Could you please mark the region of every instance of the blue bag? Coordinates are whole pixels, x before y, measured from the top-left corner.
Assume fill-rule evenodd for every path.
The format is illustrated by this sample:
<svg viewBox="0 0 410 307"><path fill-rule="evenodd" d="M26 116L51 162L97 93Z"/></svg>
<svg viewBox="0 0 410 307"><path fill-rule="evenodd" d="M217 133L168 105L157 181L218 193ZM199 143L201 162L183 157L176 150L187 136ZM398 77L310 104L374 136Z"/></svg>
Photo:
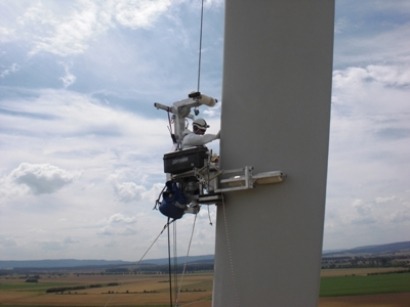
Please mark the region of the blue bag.
<svg viewBox="0 0 410 307"><path fill-rule="evenodd" d="M176 182L170 181L166 182L167 190L163 194L163 199L160 204L159 211L164 215L170 218L179 219L183 216L185 209L178 206L177 207L176 203L183 205L189 204L185 196L181 190L178 186Z"/></svg>

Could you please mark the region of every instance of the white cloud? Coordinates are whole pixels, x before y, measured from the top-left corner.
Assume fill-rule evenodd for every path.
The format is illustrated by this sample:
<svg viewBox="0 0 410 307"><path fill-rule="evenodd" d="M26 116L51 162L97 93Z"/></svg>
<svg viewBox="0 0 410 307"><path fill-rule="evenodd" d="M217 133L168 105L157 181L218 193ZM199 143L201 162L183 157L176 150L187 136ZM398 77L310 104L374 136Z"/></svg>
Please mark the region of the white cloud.
<svg viewBox="0 0 410 307"><path fill-rule="evenodd" d="M345 193L340 197L328 197L328 202L326 211L324 244L326 249L341 248L349 248L357 246L366 245L377 244L408 240L407 230L410 224L410 204L403 199L408 199L409 193L404 191L400 191L400 197L389 194L374 197L373 194L382 193L381 189L373 189L370 194L361 191L362 187L356 188L352 182L352 187L349 189L350 193ZM392 191L383 191L387 193Z"/></svg>
<svg viewBox="0 0 410 307"><path fill-rule="evenodd" d="M0 27L0 33L9 40L13 38L12 33L18 33L13 39L17 40L22 39L30 41L32 45L31 56L40 52L47 52L61 56L67 56L83 53L98 36L117 25L133 29L148 28L163 14L171 7L171 0L140 0L136 1L110 0L98 2L89 0L79 0L58 4L51 1L30 2L25 6L13 4L13 15L16 15L17 24L8 19L6 24Z"/></svg>
<svg viewBox="0 0 410 307"><path fill-rule="evenodd" d="M90 1L82 1L81 7L67 14L68 17L62 22L55 22L56 17L54 16L43 16L48 13L51 15L54 13L47 11L36 12L35 18L42 18L46 19L51 27L50 35L38 36L35 42L35 45L31 53L33 54L44 51L63 56L81 53L86 50L90 41L97 35L106 28L106 25L100 23L96 17L96 6Z"/></svg>
<svg viewBox="0 0 410 307"><path fill-rule="evenodd" d="M115 19L120 25L134 29L141 28L146 28L152 26L152 25L160 15L167 11L167 9L171 6L172 2L169 0L141 0L137 1L127 0L123 1L122 0L118 1L111 1L109 6L113 5L113 14Z"/></svg>
<svg viewBox="0 0 410 307"><path fill-rule="evenodd" d="M0 107L8 113L0 113L2 132L2 142L12 142L18 151L17 155L3 156L3 160L9 157L12 161L21 160L25 156L35 160L48 159L64 159L68 161L70 156L80 156L91 164L95 163L89 158L106 155L130 161L134 159L146 157L148 161L154 148L165 150L171 147L171 143L166 132L166 123L162 120L144 118L138 115L118 109L114 109L107 105L102 104L86 95L82 95L66 91L42 91L38 97L21 100L4 100L0 102ZM33 153L38 153L42 157L37 159ZM150 167L149 163L140 169L146 169Z"/></svg>
<svg viewBox="0 0 410 307"><path fill-rule="evenodd" d="M0 246L1 246L5 249L9 248L13 248L17 245L14 239L13 239L6 237L2 237L4 236L0 237Z"/></svg>
<svg viewBox="0 0 410 307"><path fill-rule="evenodd" d="M406 39L410 34L410 24L398 25L389 30L381 31L377 34L362 36L349 36L338 40L336 36L336 46L335 55L336 65L349 65L378 63L385 64L405 64L409 62L410 56L410 45ZM351 31L355 31L355 29L350 29Z"/></svg>
<svg viewBox="0 0 410 307"><path fill-rule="evenodd" d="M134 217L127 217L121 214L117 213L108 218L108 222L110 225L115 224L133 224L136 222L136 218Z"/></svg>
<svg viewBox="0 0 410 307"><path fill-rule="evenodd" d="M67 88L73 84L76 80L76 76L72 74L70 70L70 66L68 64L62 63L63 68L64 66L65 75L61 77L60 78L60 79L63 83L64 88Z"/></svg>
<svg viewBox="0 0 410 307"><path fill-rule="evenodd" d="M365 67L351 67L341 70L335 70L333 76L334 89L343 88L358 87L363 86L364 83L378 82L381 86L404 87L409 87L410 83L410 67L407 65L369 65Z"/></svg>
<svg viewBox="0 0 410 307"><path fill-rule="evenodd" d="M397 211L392 213L392 217L391 222L394 224L400 224L405 223L403 224L408 225L410 222L410 207L408 204L407 208L401 208Z"/></svg>
<svg viewBox="0 0 410 307"><path fill-rule="evenodd" d="M410 68L408 65L404 66L380 65L370 65L367 67L368 73L368 77L374 79L374 80L383 84L386 86L409 87L410 85Z"/></svg>
<svg viewBox="0 0 410 307"><path fill-rule="evenodd" d="M125 111L113 109L88 96L66 91L45 90L39 93L39 97L20 101L1 101L0 106L16 115L0 114L3 127L7 127L9 131L18 131L23 132L27 135L42 137L46 135L50 138L65 138L64 142L70 142L75 138L88 138L86 142L82 142L70 149L81 151L83 146L90 147L87 144L101 141L92 138L98 137L124 142L123 146L131 145L130 141L135 144L143 143L146 149L135 147L137 151L149 153L149 147L159 145L168 136L164 133L165 125L163 121L146 119L140 116ZM53 148L52 142L47 142L49 146L44 149L46 153ZM97 147L106 147L102 145Z"/></svg>
<svg viewBox="0 0 410 307"><path fill-rule="evenodd" d="M98 232L98 234L108 236L128 236L137 234L136 228L132 225L136 223L136 217L128 217L120 213L116 213L108 218L104 223L105 224Z"/></svg>
<svg viewBox="0 0 410 307"><path fill-rule="evenodd" d="M2 26L0 23L0 33L3 41L22 40L29 41L32 47L30 54L35 55L43 51L64 57L84 53L99 36L119 26L135 30L152 28L162 16L166 15L172 8L177 8L182 4L187 4L184 0L175 1L167 0L109 0L103 1L77 0L58 4L52 1L27 2L25 6L20 3L14 3L7 11L11 13L12 17L5 18ZM205 8L218 7L222 6L222 1L218 0L205 1ZM196 6L197 4L188 3L189 5ZM172 16L167 16L172 19Z"/></svg>
<svg viewBox="0 0 410 307"><path fill-rule="evenodd" d="M124 259L135 260L142 254L165 224L167 218L152 209L164 182L161 156L171 148L166 126L166 114L154 113L152 102L157 101L167 104L182 98L196 86L196 73L200 2L181 0L134 1L114 0L38 1L21 0L0 2L0 42L2 46L0 76L7 86L3 86L0 102L0 147L2 151L0 167L0 248L4 259L58 257ZM408 182L410 147L409 74L410 46L408 40L410 29L406 18L409 7L409 1L343 1L337 3L355 10L340 16L336 26L335 63L325 235L325 249L399 240L408 236L410 210ZM201 83L205 94L219 96L221 87L222 21L222 0L209 0L205 2L204 62ZM214 236L205 205L199 213L192 251L197 254L213 252ZM200 110L211 126L210 133L219 131L219 103L216 108ZM187 242L192 225L192 215L178 221L180 242ZM166 239L158 241L148 256L164 257ZM215 221L215 208L211 205L211 220ZM402 18L393 18L398 11ZM211 145L218 152L217 142ZM62 87L66 90L50 90Z"/></svg>
<svg viewBox="0 0 410 307"><path fill-rule="evenodd" d="M23 184L29 187L30 190L35 194L53 193L62 188L66 185L71 183L74 179L75 175L70 173L65 170L49 164L39 164L21 163L18 167L11 172L10 178L19 184Z"/></svg>
<svg viewBox="0 0 410 307"><path fill-rule="evenodd" d="M118 183L114 184L115 190L121 201L128 202L130 202L134 200L139 200L141 199L141 195L144 191L145 193L145 188L133 182L121 182L123 183Z"/></svg>
<svg viewBox="0 0 410 307"><path fill-rule="evenodd" d="M1 145L9 148L2 155L0 194L3 200L2 205L26 201L22 197L30 190L34 193L52 192L64 186L59 192L64 200L48 200L64 203L69 207L89 206L90 202L98 204L127 203L144 207L149 212L152 208L160 188L155 186L165 178L162 172L162 154L171 148L171 143L166 132L166 125L163 120L147 119L132 113L111 108L85 96L66 91L45 91L35 98L15 101L1 100L0 107L9 113L0 113L0 123Z"/></svg>
<svg viewBox="0 0 410 307"><path fill-rule="evenodd" d="M20 70L20 65L16 63L12 63L10 66L0 72L0 77L1 79L5 78L10 75Z"/></svg>
<svg viewBox="0 0 410 307"><path fill-rule="evenodd" d="M165 176L162 163L163 154L172 148L167 128L167 115L153 109L153 101L160 101L167 104L185 97L192 89L187 83L196 85L191 62L197 61L198 3L184 1L63 1L25 1L21 0L5 5L0 2L0 31L8 36L0 38L5 47L1 55L5 64L1 68L7 81L7 87L3 87L0 102L0 147L5 149L2 153L0 168L0 231L4 240L0 240L1 258L6 259L34 259L68 257L75 258L95 258L137 260L162 229L167 219L158 211L153 210L154 204L164 184ZM201 242L193 243L197 249L193 254L209 253L214 243L214 232L208 228L208 217L205 208L200 214L197 227L201 229ZM181 242L186 244L192 224L192 215L180 222ZM163 257L166 240L161 238L150 252L148 257ZM210 122L212 131L216 133L219 125L218 114L213 113ZM212 80L211 90L218 91L220 87L218 80ZM206 1L207 8L216 7L217 2ZM217 33L219 49L222 35ZM192 49L192 37L196 39ZM212 115L204 113L207 119ZM195 21L195 28L190 26Z"/></svg>
<svg viewBox="0 0 410 307"><path fill-rule="evenodd" d="M410 221L408 213L410 208L407 200L410 196L407 185L410 168L407 162L410 152L408 144L410 140L410 115L408 99L410 94L409 79L410 67L406 64L377 64L348 67L334 71L328 181L328 192L326 210L324 247L329 248L339 248L406 240L405 229L409 227Z"/></svg>
<svg viewBox="0 0 410 307"><path fill-rule="evenodd" d="M0 26L0 42L8 42L9 40L13 40L14 32L15 34L14 30L3 27Z"/></svg>
<svg viewBox="0 0 410 307"><path fill-rule="evenodd" d="M410 92L410 88L408 85L410 81L410 66L406 65L391 65L387 66L377 65L372 65L365 67L349 67L345 69L335 71L333 77L333 88L332 131L337 136L333 139L338 142L343 141L348 141L344 138L339 138L343 132L346 138L355 139L362 141L367 141L359 138L365 136L369 136L376 137L380 129L400 129L404 132L410 130L410 125L408 120L409 112L408 96ZM360 131L360 133L353 133L356 131Z"/></svg>
<svg viewBox="0 0 410 307"><path fill-rule="evenodd" d="M135 260L141 248L149 244L144 240L150 240L157 228L163 226L163 216L157 211L151 210L163 184L162 154L171 147L164 120L151 119L104 104L86 95L65 91L44 90L33 93L23 99L13 100L4 99L0 101L0 108L7 111L0 114L1 146L8 147L2 156L0 171L0 202L2 212L0 226L2 234L9 239L0 244L15 243L2 257L19 259L30 257L57 257L63 251L65 256L90 258L90 244L108 259L124 259ZM130 254L129 238L136 236L146 238L135 242L134 253ZM13 227L14 222L23 225L17 230ZM70 235L71 242L64 241ZM147 221L151 221L148 228Z"/></svg>
<svg viewBox="0 0 410 307"><path fill-rule="evenodd" d="M375 0L377 1L372 1L372 7L377 10L380 11L389 11L395 13L402 13L410 10L410 3L406 0L397 0L393 2L381 0Z"/></svg>

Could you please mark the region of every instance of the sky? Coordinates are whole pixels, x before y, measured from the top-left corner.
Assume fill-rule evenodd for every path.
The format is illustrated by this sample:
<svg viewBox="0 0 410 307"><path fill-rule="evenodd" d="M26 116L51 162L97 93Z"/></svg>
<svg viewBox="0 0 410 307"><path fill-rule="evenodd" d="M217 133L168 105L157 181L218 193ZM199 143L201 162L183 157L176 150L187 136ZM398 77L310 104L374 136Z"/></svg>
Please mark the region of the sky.
<svg viewBox="0 0 410 307"><path fill-rule="evenodd" d="M197 89L199 37L201 1L175 0L110 0L102 1L0 0L0 260L24 260L74 258L138 261L162 230L167 218L152 208L164 184L163 154L171 150L172 144L168 133L166 113L155 109L153 102L168 104L186 98L187 94ZM410 41L410 5L409 1L337 0L336 5L332 104L325 222L323 249L329 250L410 240ZM205 0L200 88L202 92L220 100L222 87L224 0ZM214 250L216 214L214 206L203 206L196 220L190 255L212 254ZM194 215L187 215L177 223L179 255L186 254L194 223ZM220 126L220 101L214 108L199 109L210 125L208 132L216 133ZM167 258L167 239L164 235L159 237L146 256L150 258ZM210 147L218 151L219 140Z"/></svg>

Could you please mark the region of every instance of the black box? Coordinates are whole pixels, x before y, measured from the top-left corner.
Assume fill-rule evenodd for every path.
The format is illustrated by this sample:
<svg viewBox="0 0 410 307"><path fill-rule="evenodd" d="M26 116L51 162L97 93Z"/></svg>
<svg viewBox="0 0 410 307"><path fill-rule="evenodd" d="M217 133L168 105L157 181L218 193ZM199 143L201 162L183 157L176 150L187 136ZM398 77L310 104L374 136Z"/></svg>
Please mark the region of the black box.
<svg viewBox="0 0 410 307"><path fill-rule="evenodd" d="M177 174L192 170L194 168L201 168L205 165L205 161L207 158L208 152L208 148L201 146L188 149L174 152L170 153L164 155L164 172L166 173Z"/></svg>

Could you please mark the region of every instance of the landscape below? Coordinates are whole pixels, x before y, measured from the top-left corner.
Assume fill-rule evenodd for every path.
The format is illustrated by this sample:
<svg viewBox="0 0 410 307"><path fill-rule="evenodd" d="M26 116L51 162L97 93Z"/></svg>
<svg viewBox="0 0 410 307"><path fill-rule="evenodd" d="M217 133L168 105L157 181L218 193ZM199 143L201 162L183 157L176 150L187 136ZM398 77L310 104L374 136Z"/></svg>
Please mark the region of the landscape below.
<svg viewBox="0 0 410 307"><path fill-rule="evenodd" d="M145 260L137 266L130 262L88 261L72 260L14 261L0 261L0 306L129 306L168 306L169 299L168 259ZM323 253L322 260L320 297L319 307L367 305L371 306L373 301L384 307L405 306L410 299L410 241L391 244L358 248L342 251ZM177 259L179 264L173 268L176 277L173 282L175 291L174 298L182 305L187 304L200 307L211 306L213 279L213 256L197 256Z"/></svg>

